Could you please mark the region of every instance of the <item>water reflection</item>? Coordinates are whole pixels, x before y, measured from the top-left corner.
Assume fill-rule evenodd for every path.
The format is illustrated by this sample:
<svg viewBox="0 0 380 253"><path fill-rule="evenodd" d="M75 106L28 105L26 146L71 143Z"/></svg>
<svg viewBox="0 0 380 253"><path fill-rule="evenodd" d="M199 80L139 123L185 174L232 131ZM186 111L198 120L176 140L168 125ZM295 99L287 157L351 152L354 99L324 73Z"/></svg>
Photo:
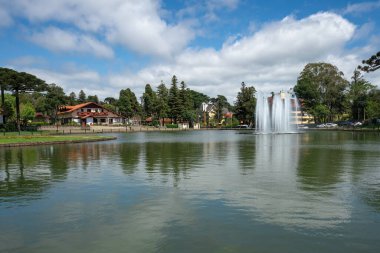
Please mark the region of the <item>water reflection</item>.
<svg viewBox="0 0 380 253"><path fill-rule="evenodd" d="M327 240L325 236L337 239L335 233L355 233L359 237L366 232L375 230L380 220L380 183L379 138L333 133L315 133L271 135L236 134L232 131L205 131L180 133L152 133L120 134L115 142L0 149L0 217L0 221L5 233L0 233L0 239L10 242L7 246L0 246L0 250L17 248L20 233L29 239L31 243L38 242L30 252L49 251L62 252L73 251L85 241L92 241L86 247L86 251L99 252L127 249L144 252L158 251L175 252L185 245L193 251L225 251L226 239L232 240L228 246L241 253L245 249L237 246L251 243L253 237L260 246L260 239L287 238L288 233L311 234L312 239ZM268 232L265 238L258 228ZM22 215L18 215L19 210L25 210ZM15 225L15 217L21 221ZM71 244L61 243L69 240Z"/></svg>

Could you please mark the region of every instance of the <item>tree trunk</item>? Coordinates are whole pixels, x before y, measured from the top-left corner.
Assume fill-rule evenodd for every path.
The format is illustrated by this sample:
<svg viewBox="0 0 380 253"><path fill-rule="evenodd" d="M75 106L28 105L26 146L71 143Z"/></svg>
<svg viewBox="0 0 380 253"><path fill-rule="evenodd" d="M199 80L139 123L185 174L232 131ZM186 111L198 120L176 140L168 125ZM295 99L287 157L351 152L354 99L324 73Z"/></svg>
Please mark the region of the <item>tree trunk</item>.
<svg viewBox="0 0 380 253"><path fill-rule="evenodd" d="M15 92L16 109L16 119L17 129L20 133L21 128L20 127L20 107L19 96L19 92L17 89Z"/></svg>
<svg viewBox="0 0 380 253"><path fill-rule="evenodd" d="M4 88L5 87L1 86L1 106L3 118L3 124L7 123L6 122L5 109L5 99Z"/></svg>

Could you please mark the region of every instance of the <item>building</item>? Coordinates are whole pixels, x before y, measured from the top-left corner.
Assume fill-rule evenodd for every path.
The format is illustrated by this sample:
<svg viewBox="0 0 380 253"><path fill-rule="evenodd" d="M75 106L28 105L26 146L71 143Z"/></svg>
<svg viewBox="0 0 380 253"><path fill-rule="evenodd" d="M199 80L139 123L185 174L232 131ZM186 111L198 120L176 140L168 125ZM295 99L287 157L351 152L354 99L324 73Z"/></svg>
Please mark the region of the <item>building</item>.
<svg viewBox="0 0 380 253"><path fill-rule="evenodd" d="M118 114L107 109L100 105L93 102L88 102L86 103L80 104L73 106L63 106L59 109L58 116L62 124L76 123L82 126L97 124L102 125L123 124L123 117Z"/></svg>

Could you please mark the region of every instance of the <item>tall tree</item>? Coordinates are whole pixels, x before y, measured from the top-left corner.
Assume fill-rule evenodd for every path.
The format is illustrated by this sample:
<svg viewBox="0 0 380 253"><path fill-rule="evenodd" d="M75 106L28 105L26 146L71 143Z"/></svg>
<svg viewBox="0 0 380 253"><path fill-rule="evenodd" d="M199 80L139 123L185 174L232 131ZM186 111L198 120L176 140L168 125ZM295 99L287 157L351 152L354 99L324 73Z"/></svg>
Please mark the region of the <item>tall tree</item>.
<svg viewBox="0 0 380 253"><path fill-rule="evenodd" d="M76 104L77 102L77 100L75 92L71 92L68 97L68 102L70 106L72 106Z"/></svg>
<svg viewBox="0 0 380 253"><path fill-rule="evenodd" d="M173 74L171 86L169 90L169 95L168 104L169 108L170 116L174 121L174 123L177 123L177 121L180 116L181 109L181 105L179 96L178 83L177 77L174 75Z"/></svg>
<svg viewBox="0 0 380 253"><path fill-rule="evenodd" d="M371 58L362 61L363 66L358 66L358 69L363 71L366 72L370 72L378 70L380 67L380 51L378 52L370 57Z"/></svg>
<svg viewBox="0 0 380 253"><path fill-rule="evenodd" d="M78 102L81 103L85 103L86 101L86 95L84 91L82 90L81 89L78 95Z"/></svg>
<svg viewBox="0 0 380 253"><path fill-rule="evenodd" d="M211 101L213 103L215 110L215 117L217 121L217 122L221 122L221 121L223 118L223 111L224 109L228 109L230 108L230 104L229 104L227 99L225 96L221 95L217 95L217 97L216 98L212 98Z"/></svg>
<svg viewBox="0 0 380 253"><path fill-rule="evenodd" d="M371 90L368 95L368 100L366 110L367 108L367 118L372 119L376 118L379 119L380 117L380 89L377 88L376 90L375 88Z"/></svg>
<svg viewBox="0 0 380 253"><path fill-rule="evenodd" d="M54 122L57 122L59 107L66 104L67 100L63 88L53 83L53 84L48 85L47 93L46 96L46 100L47 110L49 114L50 117L54 119Z"/></svg>
<svg viewBox="0 0 380 253"><path fill-rule="evenodd" d="M127 118L131 118L134 116L139 114L141 110L140 106L134 93L128 88L126 89L122 89L119 94L118 104L119 112L121 115Z"/></svg>
<svg viewBox="0 0 380 253"><path fill-rule="evenodd" d="M252 125L254 121L254 115L256 103L256 100L255 95L256 91L254 87L253 86L247 87L245 83L243 81L241 84L241 88L237 95L237 99L235 102L235 114L240 123L242 123Z"/></svg>
<svg viewBox="0 0 380 253"><path fill-rule="evenodd" d="M336 116L343 114L345 107L346 92L348 85L348 81L344 79L343 73L334 65L327 63L310 63L305 66L298 79L294 89L298 98L302 99L303 101L304 110L314 116L317 123L323 121L318 112L322 107L320 106L326 106L328 110L328 115L327 119L331 121L336 118Z"/></svg>
<svg viewBox="0 0 380 253"><path fill-rule="evenodd" d="M348 98L350 105L351 109L352 117L355 120L365 120L366 114L365 116L365 111L367 104L369 96L369 92L376 87L364 79L360 71L356 70L355 70L351 79L352 79L351 83L349 85L349 89Z"/></svg>
<svg viewBox="0 0 380 253"><path fill-rule="evenodd" d="M18 131L20 131L20 93L31 92L35 92L42 91L46 90L46 83L42 80L31 74L24 72L19 72L9 69L2 68L0 73L0 77L1 83L7 84L7 89L10 90L15 97L16 109L16 122Z"/></svg>
<svg viewBox="0 0 380 253"><path fill-rule="evenodd" d="M155 110L157 114L158 120L163 119L166 117L168 117L169 109L168 102L169 92L162 80L161 83L157 88L157 99L156 108Z"/></svg>
<svg viewBox="0 0 380 253"><path fill-rule="evenodd" d="M192 103L189 89L186 88L186 85L184 81L181 81L179 92L180 110L179 114L179 118L183 121L189 122L192 126L192 123L196 117L195 111L193 107L193 103Z"/></svg>
<svg viewBox="0 0 380 253"><path fill-rule="evenodd" d="M146 84L145 89L145 93L144 91L142 99L143 101L143 110L146 117L152 117L155 112L156 99L156 95L152 88L150 84Z"/></svg>

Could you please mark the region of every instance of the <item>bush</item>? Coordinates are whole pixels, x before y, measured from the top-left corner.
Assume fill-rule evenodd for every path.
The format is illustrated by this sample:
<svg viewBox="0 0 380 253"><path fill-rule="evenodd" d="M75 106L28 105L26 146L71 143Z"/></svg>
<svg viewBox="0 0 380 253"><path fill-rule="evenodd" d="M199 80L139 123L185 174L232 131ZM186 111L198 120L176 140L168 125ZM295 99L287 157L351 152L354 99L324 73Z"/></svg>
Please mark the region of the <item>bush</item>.
<svg viewBox="0 0 380 253"><path fill-rule="evenodd" d="M166 128L178 128L178 124L168 124L167 123Z"/></svg>
<svg viewBox="0 0 380 253"><path fill-rule="evenodd" d="M45 122L32 122L27 124L30 126L36 126L37 127L49 125L49 123Z"/></svg>

